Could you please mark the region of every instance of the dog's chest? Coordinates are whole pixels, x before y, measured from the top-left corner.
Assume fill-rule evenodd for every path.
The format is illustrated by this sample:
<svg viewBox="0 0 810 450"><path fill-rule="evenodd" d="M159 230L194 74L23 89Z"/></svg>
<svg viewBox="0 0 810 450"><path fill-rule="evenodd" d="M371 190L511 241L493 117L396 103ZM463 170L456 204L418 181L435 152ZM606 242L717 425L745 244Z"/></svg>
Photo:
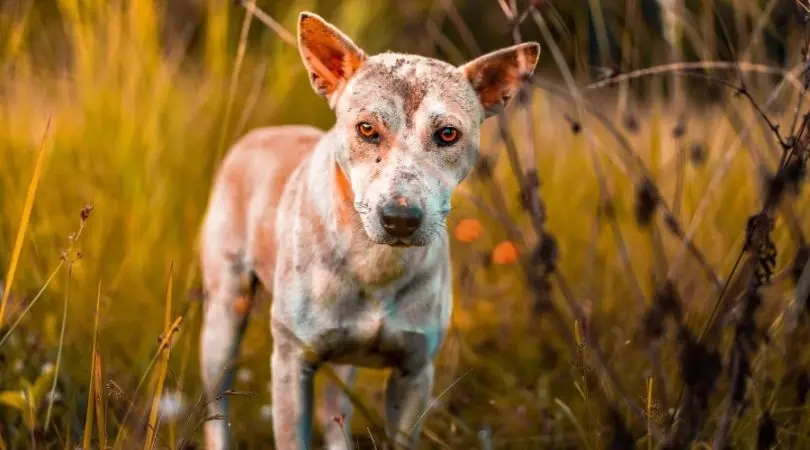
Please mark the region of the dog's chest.
<svg viewBox="0 0 810 450"><path fill-rule="evenodd" d="M431 357L437 349L442 338L446 324L443 305L451 300L444 289L435 258L439 251L429 251L417 258L406 258L387 249L373 249L367 253L353 252L340 264L331 263L334 258L320 258L310 267L309 294L311 305L300 310L296 327L321 360L367 367L403 367Z"/></svg>
<svg viewBox="0 0 810 450"><path fill-rule="evenodd" d="M433 321L428 317L412 314L407 305L402 303L395 290L387 289L377 292L369 292L361 289L351 298L342 299L342 307L335 320L324 323L325 327L315 336L316 348L321 360L367 367L404 367L426 359L437 349L440 334L438 327L430 326Z"/></svg>

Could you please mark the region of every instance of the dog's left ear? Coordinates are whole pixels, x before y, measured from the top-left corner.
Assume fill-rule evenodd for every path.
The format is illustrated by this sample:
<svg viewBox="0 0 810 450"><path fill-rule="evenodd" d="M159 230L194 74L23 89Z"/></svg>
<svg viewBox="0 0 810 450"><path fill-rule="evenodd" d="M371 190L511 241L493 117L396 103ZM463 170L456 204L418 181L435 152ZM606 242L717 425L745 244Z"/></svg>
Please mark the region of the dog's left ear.
<svg viewBox="0 0 810 450"><path fill-rule="evenodd" d="M366 59L365 53L350 40L345 34L316 14L306 12L302 12L299 17L298 32L298 48L307 71L314 90L329 101L331 108L336 95L360 67Z"/></svg>
<svg viewBox="0 0 810 450"><path fill-rule="evenodd" d="M529 42L501 49L481 56L459 67L470 82L478 96L485 113L485 117L490 117L506 106L511 99L534 72L540 52L540 44L535 42Z"/></svg>

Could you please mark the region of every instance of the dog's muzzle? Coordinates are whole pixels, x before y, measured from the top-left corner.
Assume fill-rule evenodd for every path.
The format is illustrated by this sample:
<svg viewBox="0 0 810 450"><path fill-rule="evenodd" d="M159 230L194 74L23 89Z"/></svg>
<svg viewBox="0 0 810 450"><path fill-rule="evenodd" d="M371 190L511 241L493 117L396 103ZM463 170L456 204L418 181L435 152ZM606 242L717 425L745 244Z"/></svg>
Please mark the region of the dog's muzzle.
<svg viewBox="0 0 810 450"><path fill-rule="evenodd" d="M391 237L401 239L409 237L414 234L421 224L423 215L421 209L403 197L397 196L380 207L379 212L382 227Z"/></svg>

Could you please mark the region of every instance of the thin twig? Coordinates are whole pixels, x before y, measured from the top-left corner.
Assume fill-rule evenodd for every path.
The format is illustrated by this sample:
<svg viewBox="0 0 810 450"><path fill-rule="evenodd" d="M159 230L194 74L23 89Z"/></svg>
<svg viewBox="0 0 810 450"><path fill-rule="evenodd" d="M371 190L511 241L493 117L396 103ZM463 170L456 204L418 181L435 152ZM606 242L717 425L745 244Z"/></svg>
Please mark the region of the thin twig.
<svg viewBox="0 0 810 450"><path fill-rule="evenodd" d="M680 72L699 69L708 70L730 70L746 72L750 72L783 76L795 89L801 91L803 88L801 82L796 76L796 72L792 70L787 71L762 64L747 62L741 62L737 63L724 61L702 61L698 62L684 62L660 65L651 67L613 76L590 84L585 86L584 90L589 91L603 88L623 81L667 73Z"/></svg>
<svg viewBox="0 0 810 450"><path fill-rule="evenodd" d="M250 10L253 15L260 21L274 32L275 32L278 37L288 44L293 46L297 46L297 41L293 34L291 33L282 25L271 16L260 8L256 6L253 0L237 0L240 5Z"/></svg>

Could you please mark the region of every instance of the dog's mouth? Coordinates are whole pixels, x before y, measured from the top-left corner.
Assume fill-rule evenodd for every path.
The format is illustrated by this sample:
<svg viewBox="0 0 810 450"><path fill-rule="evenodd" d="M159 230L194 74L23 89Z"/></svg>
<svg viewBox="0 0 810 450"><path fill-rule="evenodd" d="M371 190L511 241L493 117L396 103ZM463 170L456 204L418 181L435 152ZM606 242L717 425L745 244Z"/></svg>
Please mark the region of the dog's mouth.
<svg viewBox="0 0 810 450"><path fill-rule="evenodd" d="M396 248L411 248L424 247L430 245L430 240L418 239L403 239L396 238L392 239L389 239L378 243L391 247Z"/></svg>

